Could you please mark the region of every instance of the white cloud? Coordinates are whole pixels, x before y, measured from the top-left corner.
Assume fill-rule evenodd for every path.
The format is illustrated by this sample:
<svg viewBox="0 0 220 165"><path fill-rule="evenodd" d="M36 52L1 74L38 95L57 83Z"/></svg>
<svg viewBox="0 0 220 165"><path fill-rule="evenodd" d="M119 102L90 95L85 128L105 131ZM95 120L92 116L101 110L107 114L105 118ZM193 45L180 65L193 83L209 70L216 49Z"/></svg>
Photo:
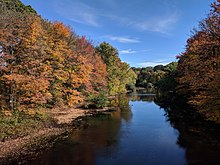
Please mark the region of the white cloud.
<svg viewBox="0 0 220 165"><path fill-rule="evenodd" d="M56 9L56 12L65 18L72 21L82 24L84 24L92 26L100 26L99 22L98 21L99 10L95 8L93 8L83 3L79 2L74 2L67 0L63 0L65 1L60 1L56 3L53 4L55 9Z"/></svg>
<svg viewBox="0 0 220 165"><path fill-rule="evenodd" d="M125 49L127 50L122 50L118 52L121 54L131 54L136 53L138 52L130 49Z"/></svg>
<svg viewBox="0 0 220 165"><path fill-rule="evenodd" d="M160 32L158 33L168 34L169 30L171 30L172 29L174 24L177 22L179 17L177 13L174 13L166 17L156 17L145 20L147 21L133 22L133 26L139 29L140 30L145 31Z"/></svg>
<svg viewBox="0 0 220 165"><path fill-rule="evenodd" d="M145 50L138 50L138 51L130 49L127 49L119 51L120 54L145 54L143 53L151 51L151 49Z"/></svg>
<svg viewBox="0 0 220 165"><path fill-rule="evenodd" d="M172 29L174 28L175 24L179 21L180 17L180 12L175 9L171 10L171 8L169 12L164 14L165 15L145 15L145 17L125 17L122 15L106 15L106 17L114 21L119 25L125 27L130 27L136 29L140 31L147 31L160 33L165 34L169 34Z"/></svg>
<svg viewBox="0 0 220 165"><path fill-rule="evenodd" d="M122 43L140 43L140 40L136 38L127 37L123 36L114 36L108 35L110 36L104 36L104 38L107 38L113 41L116 41Z"/></svg>
<svg viewBox="0 0 220 165"><path fill-rule="evenodd" d="M136 64L141 67L149 67L149 66L153 67L157 65L166 65L170 63L172 61L166 60L155 60L157 61L152 61L140 63Z"/></svg>
<svg viewBox="0 0 220 165"><path fill-rule="evenodd" d="M168 5L167 10L170 12L165 12L164 15L152 15L138 16L138 13L134 12L131 16L127 14L127 9L121 10L119 4L116 0L107 0L103 1L101 0L97 0L93 3L86 3L82 1L78 0L70 1L72 0L62 0L52 4L55 11L65 18L72 21L79 23L97 27L97 26L101 26L101 21L103 24L103 20L108 21L113 25L117 25L125 27L130 27L142 31L148 31L161 33L165 34L169 34L169 32L174 26L177 21L178 21L179 17L178 11L168 3L163 3ZM135 43L140 42L136 39L124 37L118 37L110 36L111 40L112 40L124 43ZM99 7L103 5L103 8ZM110 26L109 24L104 26Z"/></svg>

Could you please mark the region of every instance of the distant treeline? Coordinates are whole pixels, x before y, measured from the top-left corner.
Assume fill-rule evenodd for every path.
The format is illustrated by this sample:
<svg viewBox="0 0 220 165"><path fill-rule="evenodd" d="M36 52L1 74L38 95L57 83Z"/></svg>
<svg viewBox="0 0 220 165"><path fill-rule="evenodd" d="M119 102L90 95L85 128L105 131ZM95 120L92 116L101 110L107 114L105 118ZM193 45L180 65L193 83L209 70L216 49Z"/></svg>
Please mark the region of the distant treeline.
<svg viewBox="0 0 220 165"><path fill-rule="evenodd" d="M95 47L85 36L81 37L74 33L72 29L61 22L50 22L41 18L31 6L26 6L18 0L0 0L0 108L1 112L8 110L16 110L27 111L31 109L67 105L71 107L84 101L97 100L96 97L100 99L99 95L103 96L108 95L113 95L126 92L126 86L134 86L136 79L136 75L127 63L121 61L118 55L118 51L108 43L104 42Z"/></svg>
<svg viewBox="0 0 220 165"><path fill-rule="evenodd" d="M178 63L176 62L172 62L167 65L158 65L154 67L133 68L132 68L137 75L136 86L138 87L149 88L153 88L157 90L166 91L170 91L174 90L175 82L174 78L175 76Z"/></svg>

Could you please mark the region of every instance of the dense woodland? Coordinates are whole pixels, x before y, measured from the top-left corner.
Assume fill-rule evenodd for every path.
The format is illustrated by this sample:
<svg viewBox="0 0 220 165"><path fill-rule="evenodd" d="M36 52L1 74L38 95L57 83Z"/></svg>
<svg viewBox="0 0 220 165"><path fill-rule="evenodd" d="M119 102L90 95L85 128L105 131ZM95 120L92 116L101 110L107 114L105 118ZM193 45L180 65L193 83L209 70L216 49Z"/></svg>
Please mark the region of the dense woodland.
<svg viewBox="0 0 220 165"><path fill-rule="evenodd" d="M27 113L32 113L37 109L59 107L66 106L73 107L83 102L93 102L98 107L102 107L106 105L106 97L112 95L124 93L128 90L134 90L135 86L152 88L163 93L172 93L172 96L185 101L208 119L218 122L220 122L220 40L220 0L216 0L211 6L211 10L207 17L199 23L199 27L194 30L191 37L187 41L185 52L177 56L178 62L173 62L165 66L159 65L154 67L140 68L132 68L126 63L120 60L117 49L112 46L108 43L104 42L96 46L84 36L77 36L69 26L65 25L61 22L51 22L41 18L31 6L26 6L18 0L0 0L0 106L1 114L11 115L16 111L21 111Z"/></svg>
<svg viewBox="0 0 220 165"><path fill-rule="evenodd" d="M177 83L177 87L176 88L177 92L181 97L186 99L188 103L196 108L201 114L205 115L208 119L220 122L220 0L218 0L211 5L212 9L206 18L199 23L199 28L195 29L191 37L187 41L186 49L178 58L179 60L177 70L178 74L176 79Z"/></svg>
<svg viewBox="0 0 220 165"><path fill-rule="evenodd" d="M1 48L0 61L0 108L2 111L15 110L27 111L41 108L67 105L71 107L84 101L94 100L95 97L107 95L113 95L125 92L127 84L131 86L135 84L136 75L127 63L121 61L118 56L118 51L108 43L104 42L95 47L89 40L74 33L72 29L60 22L50 22L41 18L30 6L25 6L18 0L0 0L0 28L0 44Z"/></svg>
<svg viewBox="0 0 220 165"><path fill-rule="evenodd" d="M162 65L158 65L154 67L135 68L132 68L137 75L136 85L137 87L141 87L149 89L150 90L151 88L153 92L158 91L164 92L169 91L173 91L176 84L175 80L177 65L179 64L176 62L172 62L164 66Z"/></svg>

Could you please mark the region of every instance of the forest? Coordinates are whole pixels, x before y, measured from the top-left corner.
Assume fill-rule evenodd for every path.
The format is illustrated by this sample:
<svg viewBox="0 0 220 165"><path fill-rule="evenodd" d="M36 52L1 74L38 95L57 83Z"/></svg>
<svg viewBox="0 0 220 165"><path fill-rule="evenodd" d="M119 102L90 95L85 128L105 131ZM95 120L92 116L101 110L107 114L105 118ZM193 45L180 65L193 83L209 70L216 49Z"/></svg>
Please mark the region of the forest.
<svg viewBox="0 0 220 165"><path fill-rule="evenodd" d="M188 40L185 47L185 51L176 57L179 62L173 62L165 66L159 65L153 67L139 68L131 67L126 62L122 62L119 56L118 50L106 42L96 45L85 37L75 34L73 29L61 22L52 22L44 19L30 6L26 6L18 0L0 0L0 109L1 124L10 123L14 123L15 125L19 122L16 116L21 113L35 117L41 115L44 109L49 109L52 111L54 107L75 107L82 104L92 104L97 108L102 108L107 105L108 97L123 93L134 91L136 87L152 88L157 92L171 94L168 96L180 99L195 109L195 111L203 115L205 119L220 123L220 113L219 109L220 105L220 34L220 1L218 0L211 4L211 9L206 18L199 22L199 27L193 30L192 34ZM0 129L4 133L6 127ZM15 116L16 120L10 120Z"/></svg>
<svg viewBox="0 0 220 165"><path fill-rule="evenodd" d="M53 121L51 121L50 113L56 108L62 109L75 108L80 106L98 108L102 108L106 106L108 102L108 97L118 94L126 92L129 86L135 86L136 79L136 75L127 63L121 61L117 49L105 41L98 45L93 45L93 41L88 40L85 36L80 36L74 33L72 28L60 22L51 22L42 18L31 6L26 6L18 0L0 0L0 140L11 139L24 136L39 129L45 128L49 125L53 125Z"/></svg>
<svg viewBox="0 0 220 165"><path fill-rule="evenodd" d="M194 30L192 36L187 40L186 49L180 56L177 56L178 60L177 75L176 79L177 85L176 89L178 94L183 98L200 113L207 119L215 121L219 123L220 121L220 71L220 7L220 1L218 0L211 4L212 9L206 18L199 22L199 28Z"/></svg>
<svg viewBox="0 0 220 165"><path fill-rule="evenodd" d="M30 6L25 6L19 1L1 0L1 10L0 29L1 36L0 43L1 47L0 66L0 96L1 100L0 105L2 111L13 110L17 110L24 111L37 108L67 105L71 107L82 102L91 97L90 95L96 96L102 93L109 95L114 95L118 93L124 93L126 90L126 86L132 86L135 82L136 76L127 63L121 61L118 55L118 51L108 43L104 42L97 46L93 46L92 41L87 40L85 36L77 36L70 27L60 22L50 22L41 18Z"/></svg>
<svg viewBox="0 0 220 165"><path fill-rule="evenodd" d="M0 147L0 164L27 164L33 160L38 164L63 163L75 161L81 163L90 161L94 164L101 160L110 164L119 160L119 164L131 164L151 162L158 162L154 164L176 164L171 162L178 162L177 164L219 164L219 155L220 149L219 145L220 107L220 0L216 0L210 5L211 9L207 16L199 22L197 28L192 29L191 34L187 40L184 51L176 56L176 60L165 65L160 65L144 67L134 67L121 60L120 51L105 40L98 44L84 36L79 35L74 32L74 28L61 22L47 20L40 15L29 5L25 5L19 0L0 0ZM160 158L155 160L155 156ZM122 158L126 162L121 162ZM131 155L128 159L127 155Z"/></svg>

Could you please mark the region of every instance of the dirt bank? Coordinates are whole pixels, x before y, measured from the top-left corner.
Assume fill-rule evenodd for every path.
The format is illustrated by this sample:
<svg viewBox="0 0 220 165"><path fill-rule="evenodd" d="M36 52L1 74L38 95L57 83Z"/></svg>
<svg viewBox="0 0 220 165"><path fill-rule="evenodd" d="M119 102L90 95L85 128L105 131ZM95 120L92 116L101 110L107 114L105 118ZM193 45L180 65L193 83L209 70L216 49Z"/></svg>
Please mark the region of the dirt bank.
<svg viewBox="0 0 220 165"><path fill-rule="evenodd" d="M102 112L105 112L109 110L109 108L100 109L92 110L87 110L76 108L77 109L69 108L57 108L50 112L51 116L55 122L55 124L50 126L47 128L42 128L39 132L39 130L27 136L15 139L9 140L4 142L0 142L0 164L10 164L14 162L17 162L14 164L22 164L22 160L23 160L36 157L38 152L43 149L47 148L48 149L52 146L56 139L59 139L60 135L66 134L73 129L74 129L73 123L77 118L82 117L86 115L91 115Z"/></svg>

